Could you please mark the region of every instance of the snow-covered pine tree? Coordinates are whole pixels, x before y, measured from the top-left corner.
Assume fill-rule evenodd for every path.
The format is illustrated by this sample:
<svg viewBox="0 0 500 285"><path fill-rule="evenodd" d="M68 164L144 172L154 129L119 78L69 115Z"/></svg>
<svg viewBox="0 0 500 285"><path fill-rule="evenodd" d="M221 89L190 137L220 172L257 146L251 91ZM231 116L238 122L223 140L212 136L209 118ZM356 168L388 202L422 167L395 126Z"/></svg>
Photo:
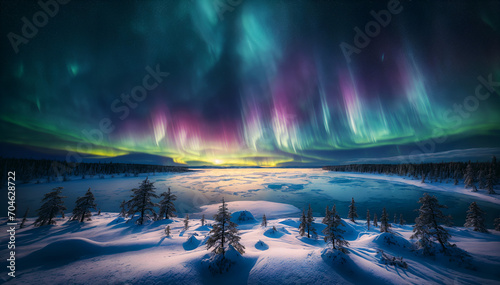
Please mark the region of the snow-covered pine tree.
<svg viewBox="0 0 500 285"><path fill-rule="evenodd" d="M330 211L328 206L327 204L325 212L325 216L322 220L322 224L328 224L328 220L330 217Z"/></svg>
<svg viewBox="0 0 500 285"><path fill-rule="evenodd" d="M155 205L151 200L151 198L158 198L158 195L156 195L155 190L154 183L149 181L147 177L145 180L141 182L139 188L132 189L133 194L131 199L126 203L128 207L127 216L131 216L133 217L135 213L141 213L137 221L137 224L142 225L145 219L153 219L158 218L154 209Z"/></svg>
<svg viewBox="0 0 500 285"><path fill-rule="evenodd" d="M187 213L184 220L183 219L184 226L184 230L187 230L189 227L189 216Z"/></svg>
<svg viewBox="0 0 500 285"><path fill-rule="evenodd" d="M485 187L484 171L482 170L479 171L478 180L477 178L478 182L478 188L480 189L484 189Z"/></svg>
<svg viewBox="0 0 500 285"><path fill-rule="evenodd" d="M305 231L307 226L306 227L307 222L306 213L305 215L305 211L303 208L302 214L299 220L300 224L299 225L299 233L302 237L303 236L305 235Z"/></svg>
<svg viewBox="0 0 500 285"><path fill-rule="evenodd" d="M44 195L42 202L44 202L41 207L38 211L39 216L34 224L36 227L40 226L56 224L57 223L53 220L58 213L62 213L61 214L64 219L64 212L67 208L64 205L63 198L66 198L63 196L61 194L63 187L56 187L50 192Z"/></svg>
<svg viewBox="0 0 500 285"><path fill-rule="evenodd" d="M498 218L495 218L494 222L494 226L496 231L500 231L500 217L496 217Z"/></svg>
<svg viewBox="0 0 500 285"><path fill-rule="evenodd" d="M353 222L355 222L355 218L357 218L358 217L355 204L354 198L352 198L351 203L349 207L348 218Z"/></svg>
<svg viewBox="0 0 500 285"><path fill-rule="evenodd" d="M234 249L238 251L240 254L244 254L244 246L239 243L241 238L238 234L237 225L231 221L231 214L228 210L225 202L223 197L222 204L219 208L218 213L214 217L214 222L212 230L209 233L209 238L207 241L207 250L214 248L212 251L217 255L222 254L224 259L227 245L232 245Z"/></svg>
<svg viewBox="0 0 500 285"><path fill-rule="evenodd" d="M90 221L91 219L91 209L96 209L97 205L95 202L95 199L93 193L92 193L90 188L89 188L86 193L83 197L78 197L75 204L76 204L75 208L73 209L73 213L71 218L69 219L72 220L76 220L80 222L84 222L85 220Z"/></svg>
<svg viewBox="0 0 500 285"><path fill-rule="evenodd" d="M315 227L314 229L313 223L314 219L312 210L310 204L309 205L307 214L306 225L307 235L309 239L312 235L312 237L315 238L317 237L317 233Z"/></svg>
<svg viewBox="0 0 500 285"><path fill-rule="evenodd" d="M487 175L486 184L486 190L488 190L488 194L496 194L496 193L493 188L495 183L495 179L493 171L491 167L490 166L488 177Z"/></svg>
<svg viewBox="0 0 500 285"><path fill-rule="evenodd" d="M267 219L265 214L263 214L261 226L263 227L267 227Z"/></svg>
<svg viewBox="0 0 500 285"><path fill-rule="evenodd" d="M367 225L367 230L370 230L370 213L368 209L367 211L367 219L366 217Z"/></svg>
<svg viewBox="0 0 500 285"><path fill-rule="evenodd" d="M204 226L205 224L205 216L203 213L201 220L201 226Z"/></svg>
<svg viewBox="0 0 500 285"><path fill-rule="evenodd" d="M418 211L419 215L415 220L415 224L413 227L414 234L410 237L413 239L418 238L417 245L424 250L424 254L428 255L432 255L431 249L433 240L437 240L442 247L444 252L446 251L446 246L449 245L448 240L451 236L446 229L445 229L439 224L449 224L451 216L446 216L442 213L441 209L448 207L440 204L435 196L431 196L425 193L418 201L421 205Z"/></svg>
<svg viewBox="0 0 500 285"><path fill-rule="evenodd" d="M464 176L464 182L465 188L471 187L474 182L474 175L472 167L470 160L467 166L466 171L466 172Z"/></svg>
<svg viewBox="0 0 500 285"><path fill-rule="evenodd" d="M484 221L484 217L485 213L479 207L476 203L477 202L472 202L469 207L468 211L467 212L466 221L464 225L464 227L473 227L473 230L476 231L486 233L488 232L485 226Z"/></svg>
<svg viewBox="0 0 500 285"><path fill-rule="evenodd" d="M28 206L27 210L26 210L21 223L20 228L23 228L25 223L26 222L29 211L29 207Z"/></svg>
<svg viewBox="0 0 500 285"><path fill-rule="evenodd" d="M165 230L165 235L168 237L170 237L170 226L168 226L170 225L166 226L164 232Z"/></svg>
<svg viewBox="0 0 500 285"><path fill-rule="evenodd" d="M386 211L386 209L384 206L382 213L380 221L380 232L390 232L389 229L390 225L388 221L388 215Z"/></svg>
<svg viewBox="0 0 500 285"><path fill-rule="evenodd" d="M173 202L177 199L176 195L172 194L171 191L170 186L167 191L161 194L160 197L162 197L161 201L159 203L159 219L163 219L164 216L166 220L177 216L175 215L176 210L175 206Z"/></svg>
<svg viewBox="0 0 500 285"><path fill-rule="evenodd" d="M400 214L399 224L402 226L404 225L406 221L403 219L403 214Z"/></svg>
<svg viewBox="0 0 500 285"><path fill-rule="evenodd" d="M376 213L374 213L373 224L374 227L378 227L378 218Z"/></svg>
<svg viewBox="0 0 500 285"><path fill-rule="evenodd" d="M340 226L345 226L345 225L339 215L337 214L335 204L330 212L329 211L330 216L327 220L327 224L324 230L322 231L325 236L323 240L327 243L331 243L333 248L338 250L344 253L348 253L347 247L349 246L349 242L345 241L342 235L346 230L341 229Z"/></svg>

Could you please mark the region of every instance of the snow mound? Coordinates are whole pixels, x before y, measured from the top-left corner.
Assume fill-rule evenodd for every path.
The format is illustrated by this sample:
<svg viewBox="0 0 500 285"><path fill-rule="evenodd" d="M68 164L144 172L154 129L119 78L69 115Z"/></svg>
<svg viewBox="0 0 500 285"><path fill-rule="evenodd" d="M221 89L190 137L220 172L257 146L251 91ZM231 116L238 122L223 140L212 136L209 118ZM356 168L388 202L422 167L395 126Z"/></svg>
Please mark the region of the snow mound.
<svg viewBox="0 0 500 285"><path fill-rule="evenodd" d="M230 268L236 264L242 257L240 253L231 245L229 245L226 251L224 256L221 254L218 255L214 254L206 255L207 258L202 260L202 264L214 275L221 274L225 272L228 272Z"/></svg>
<svg viewBox="0 0 500 285"><path fill-rule="evenodd" d="M444 250L440 243L432 242L430 247L427 251L421 248L417 249L416 252L419 255L426 256L430 256L435 260L442 264L446 263L455 264L459 266L474 270L476 269L472 262L472 258L468 252L459 248L454 244L450 244L444 247L446 248Z"/></svg>
<svg viewBox="0 0 500 285"><path fill-rule="evenodd" d="M93 256L101 253L104 247L98 243L85 238L71 238L50 243L44 247L26 256L23 262L25 264L32 264L33 266L40 265L47 265L47 263L66 263L77 260L85 256Z"/></svg>
<svg viewBox="0 0 500 285"><path fill-rule="evenodd" d="M359 231L355 228L359 226L355 224L353 224L349 221L342 219L343 221L344 226L339 227L344 230L345 230L345 233L342 234L345 240L349 240L352 241L357 239L358 237Z"/></svg>
<svg viewBox="0 0 500 285"><path fill-rule="evenodd" d="M255 248L262 251L269 249L269 246L261 240L260 240L255 244Z"/></svg>
<svg viewBox="0 0 500 285"><path fill-rule="evenodd" d="M257 223L257 221L254 217L251 212L245 210L243 211L238 211L233 213L232 216L231 220L236 223L239 224L244 224Z"/></svg>
<svg viewBox="0 0 500 285"><path fill-rule="evenodd" d="M117 217L108 223L108 226L119 224L125 223L127 220L123 217L120 215L117 216Z"/></svg>
<svg viewBox="0 0 500 285"><path fill-rule="evenodd" d="M290 219L286 219L286 220L281 221L278 223L292 227L298 228L300 224L301 223L297 220Z"/></svg>
<svg viewBox="0 0 500 285"><path fill-rule="evenodd" d="M200 240L199 240L194 236L196 235L191 235L186 242L183 243L183 246L184 250L188 251L196 249L199 245L200 244Z"/></svg>
<svg viewBox="0 0 500 285"><path fill-rule="evenodd" d="M339 269L347 271L351 271L353 272L356 267L350 257L345 253L339 250L335 250L331 248L326 248L321 251L321 257L322 257L324 261L328 263L334 267L339 267Z"/></svg>
<svg viewBox="0 0 500 285"><path fill-rule="evenodd" d="M301 212L297 207L287 204L264 201L233 201L226 203L229 211L233 212L237 211L244 210L251 212L254 216L261 217L264 213L268 219L273 218L287 216L295 216L295 214ZM212 217L218 210L220 203L212 204L213 205L202 206L199 215L205 214L207 218L208 217Z"/></svg>
<svg viewBox="0 0 500 285"><path fill-rule="evenodd" d="M199 227L194 230L196 231L210 231L211 229L206 225L202 226L199 226Z"/></svg>
<svg viewBox="0 0 500 285"><path fill-rule="evenodd" d="M265 236L271 238L280 238L285 234L283 233L275 228L276 227L272 227L272 228L267 229L264 233Z"/></svg>
<svg viewBox="0 0 500 285"><path fill-rule="evenodd" d="M381 233L373 239L373 243L377 244L379 247L384 248L399 248L412 249L413 247L412 243L397 233Z"/></svg>

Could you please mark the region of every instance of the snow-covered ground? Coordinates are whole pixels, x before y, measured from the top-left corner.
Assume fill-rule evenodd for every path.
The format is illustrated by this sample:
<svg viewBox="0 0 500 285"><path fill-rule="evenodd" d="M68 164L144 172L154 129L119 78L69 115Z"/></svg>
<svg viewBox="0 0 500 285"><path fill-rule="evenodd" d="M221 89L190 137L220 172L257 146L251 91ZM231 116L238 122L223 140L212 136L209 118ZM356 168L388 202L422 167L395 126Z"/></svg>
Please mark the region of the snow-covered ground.
<svg viewBox="0 0 500 285"><path fill-rule="evenodd" d="M199 219L192 219L188 230L184 232L182 218L152 222L140 226L128 223L116 213L104 212L89 222L81 223L58 219L58 225L35 228L31 226L35 218L29 218L28 226L16 232L16 279L9 279L5 272L0 278L8 284L353 284L500 284L500 233L492 230L490 234L476 232L460 227L449 228L452 242L472 256L469 264L449 260L443 257L424 257L412 252L410 237L412 229L411 225L393 225L394 234L380 234L378 227L367 230L364 219L355 223L345 220L347 232L343 235L350 244L350 252L343 264L322 254L327 245L321 239L309 239L298 234L298 222L299 210L291 205L261 201L237 201L228 203L229 210L234 213L245 210L250 212L255 219L240 224L241 242L246 248L246 253L241 257L233 257L237 262L229 271L221 275L212 275L203 261L209 257L205 243L210 226L201 226ZM407 269L387 264L382 259L382 255L400 257L409 265ZM206 215L208 225L219 204L203 207L201 212L192 216ZM263 213L268 217L268 228L261 228L260 223ZM317 217L315 226L320 234L324 226L320 222L322 217ZM166 237L163 232L166 225L170 225L172 237ZM8 251L5 247L0 250L0 256L7 257ZM2 234L1 244L6 244L8 238ZM271 230L275 225L277 232ZM5 218L0 221L4 226ZM2 233L6 230L2 225Z"/></svg>

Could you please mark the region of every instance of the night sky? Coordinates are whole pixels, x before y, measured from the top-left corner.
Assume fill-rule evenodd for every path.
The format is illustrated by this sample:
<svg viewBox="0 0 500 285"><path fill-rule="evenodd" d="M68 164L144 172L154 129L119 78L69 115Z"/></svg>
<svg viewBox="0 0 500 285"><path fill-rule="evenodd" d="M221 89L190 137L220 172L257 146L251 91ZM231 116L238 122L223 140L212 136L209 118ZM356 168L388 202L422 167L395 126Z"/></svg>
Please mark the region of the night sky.
<svg viewBox="0 0 500 285"><path fill-rule="evenodd" d="M356 26L363 32L367 24L375 19L372 14L387 8L390 1L295 1L291 0L151 1L74 1L58 5L58 10L49 17L36 1L1 1L1 19L0 140L3 156L69 158L73 160L103 160L119 157L126 161L198 165L265 166L317 166L329 164L466 160L487 160L500 153L500 1L402 1L384 26L372 24L366 47L356 48ZM30 23L44 24L36 32L23 36L23 16ZM341 47L342 43L357 50L346 57Z"/></svg>

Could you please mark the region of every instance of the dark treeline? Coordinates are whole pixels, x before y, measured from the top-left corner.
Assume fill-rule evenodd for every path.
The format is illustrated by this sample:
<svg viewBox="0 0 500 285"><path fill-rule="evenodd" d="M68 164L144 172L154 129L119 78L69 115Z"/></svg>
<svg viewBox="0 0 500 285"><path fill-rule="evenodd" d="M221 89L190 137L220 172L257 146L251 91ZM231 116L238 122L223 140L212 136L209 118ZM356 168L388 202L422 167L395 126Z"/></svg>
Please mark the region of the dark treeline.
<svg viewBox="0 0 500 285"><path fill-rule="evenodd" d="M0 166L2 169L0 176L2 181L6 178L7 172L15 171L17 180L21 182L27 183L33 180L37 180L37 182L43 182L54 181L60 179L66 180L70 176L77 176L83 178L98 176L103 178L106 175L115 175L136 176L140 173L171 172L184 172L189 170L186 167L138 164L120 163L69 163L61 161L51 160L46 160L7 158L0 158Z"/></svg>
<svg viewBox="0 0 500 285"><path fill-rule="evenodd" d="M485 189L493 191L493 186L497 184L500 172L499 166L496 162L496 157L493 157L491 162L450 162L432 163L410 164L354 164L348 165L326 166L322 167L325 170L343 172L357 172L361 173L392 174L410 177L414 179L420 179L424 182L452 182L456 185L462 182L467 188L478 189Z"/></svg>

